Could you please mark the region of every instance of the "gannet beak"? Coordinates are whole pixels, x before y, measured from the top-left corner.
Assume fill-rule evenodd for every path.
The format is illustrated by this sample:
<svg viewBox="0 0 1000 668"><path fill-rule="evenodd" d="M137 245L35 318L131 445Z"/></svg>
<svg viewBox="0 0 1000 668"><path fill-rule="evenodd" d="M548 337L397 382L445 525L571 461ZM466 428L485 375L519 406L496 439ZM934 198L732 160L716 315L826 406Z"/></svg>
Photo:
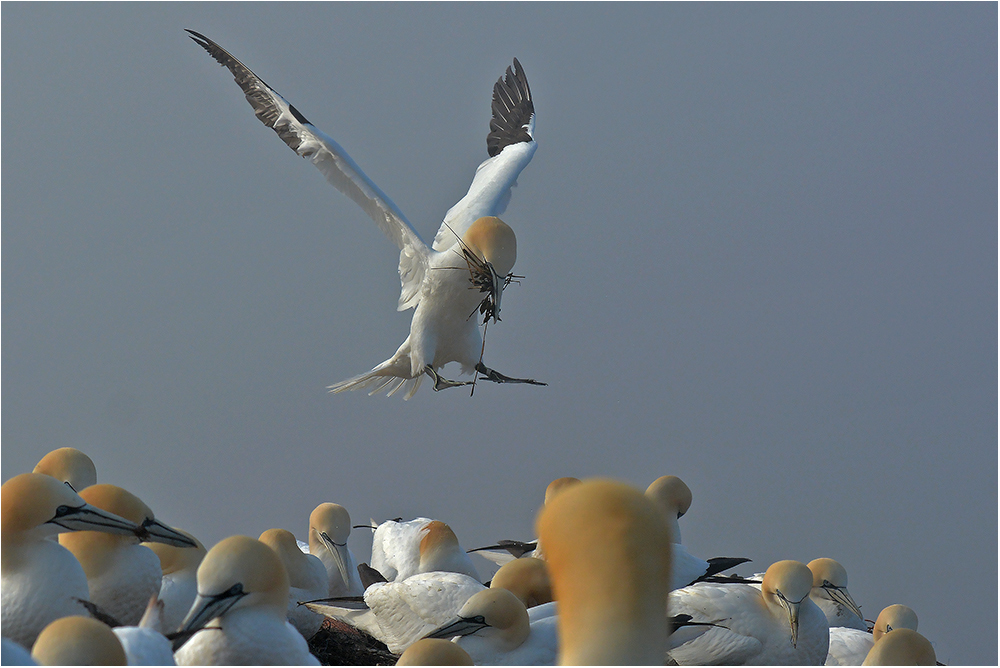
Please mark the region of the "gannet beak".
<svg viewBox="0 0 1000 668"><path fill-rule="evenodd" d="M859 607L845 588L833 585L825 580L822 586L830 598L839 604L849 609L856 614L860 619L865 619Z"/></svg>
<svg viewBox="0 0 1000 668"><path fill-rule="evenodd" d="M460 616L445 624L424 636L426 638L435 638L448 639L458 636L463 636L470 635L480 630L489 626L482 615L478 615L474 617L468 618Z"/></svg>
<svg viewBox="0 0 1000 668"><path fill-rule="evenodd" d="M789 601L779 590L776 593L782 605L787 610L790 627L790 641L793 647L796 647L797 643L799 620L799 612L802 601Z"/></svg>
<svg viewBox="0 0 1000 668"><path fill-rule="evenodd" d="M331 537L325 532L318 532L323 543L331 553L334 559L344 583L349 583L350 579L347 567L347 560L346 556L342 551L347 549L346 543L342 545L335 543Z"/></svg>
<svg viewBox="0 0 1000 668"><path fill-rule="evenodd" d="M138 535L145 542L153 542L165 544L177 547L196 547L197 545L194 541L172 528L154 519L146 519L141 526Z"/></svg>
<svg viewBox="0 0 1000 668"><path fill-rule="evenodd" d="M494 321L498 321L501 303L501 299L505 282L505 278L499 276L491 263L487 262L486 264L489 269L492 278L491 285L491 296L494 307L493 316Z"/></svg>
<svg viewBox="0 0 1000 668"><path fill-rule="evenodd" d="M60 506L56 509L55 515L46 523L57 525L68 531L100 531L106 533L129 535L134 535L141 530L139 526L128 520L89 504L86 503L80 507Z"/></svg>
<svg viewBox="0 0 1000 668"><path fill-rule="evenodd" d="M189 612L182 622L177 632L178 636L173 641L173 651L177 651L193 634L203 628L213 619L222 615L247 594L243 589L242 583L237 583L225 591L215 595L208 595L198 594Z"/></svg>

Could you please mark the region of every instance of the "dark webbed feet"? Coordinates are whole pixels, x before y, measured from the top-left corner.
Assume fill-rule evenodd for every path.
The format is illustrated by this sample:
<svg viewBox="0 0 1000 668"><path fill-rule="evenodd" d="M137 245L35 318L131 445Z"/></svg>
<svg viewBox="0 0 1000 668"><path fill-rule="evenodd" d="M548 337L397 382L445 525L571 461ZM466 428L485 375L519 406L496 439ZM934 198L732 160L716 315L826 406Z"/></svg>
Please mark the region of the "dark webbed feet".
<svg viewBox="0 0 1000 668"><path fill-rule="evenodd" d="M435 391L439 391L450 388L463 386L472 384L472 381L455 381L447 379L440 375L433 369L431 365L427 365L425 372L433 378L435 382L433 389Z"/></svg>
<svg viewBox="0 0 1000 668"><path fill-rule="evenodd" d="M480 361L476 366L476 371L481 374L483 379L493 382L500 383L520 383L544 386L548 384L532 379L522 379L509 377L487 367Z"/></svg>

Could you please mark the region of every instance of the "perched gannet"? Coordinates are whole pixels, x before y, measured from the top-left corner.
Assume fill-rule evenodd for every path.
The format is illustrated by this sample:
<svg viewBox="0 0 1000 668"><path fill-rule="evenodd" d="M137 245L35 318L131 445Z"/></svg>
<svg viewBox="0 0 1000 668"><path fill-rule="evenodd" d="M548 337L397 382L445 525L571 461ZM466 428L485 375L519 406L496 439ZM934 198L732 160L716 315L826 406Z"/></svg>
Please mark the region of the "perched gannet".
<svg viewBox="0 0 1000 668"><path fill-rule="evenodd" d="M259 119L299 155L312 161L329 182L359 205L400 249L399 272L402 287L398 310L416 307L409 335L393 356L368 372L329 387L334 392L364 388L372 394L387 388L389 396L406 387L405 399L413 396L425 374L434 380L436 390L473 383L447 380L437 373L447 362L459 362L463 373L479 372L485 380L545 385L534 380L509 378L482 364L483 342L475 315L477 311L484 316L483 325L490 319L498 320L502 290L515 277L510 273L516 258L516 240L513 231L497 217L505 210L518 176L535 152L534 109L527 80L518 60L494 86L490 131L487 140L489 158L478 167L468 194L448 211L431 247L426 245L396 205L365 174L335 141L316 128L296 109L218 44L198 33L188 30L193 40L233 74Z"/></svg>
<svg viewBox="0 0 1000 668"><path fill-rule="evenodd" d="M716 557L707 561L690 554L681 543L679 520L690 508L693 498L690 488L679 477L668 475L659 478L649 485L645 493L661 510L672 532L673 540L671 589L679 589L702 579L732 568L750 560L746 558L724 557Z"/></svg>
<svg viewBox="0 0 1000 668"><path fill-rule="evenodd" d="M155 542L145 542L141 544L152 550L159 558L162 577L158 597L162 607L160 613L160 628L167 633L177 629L189 610L197 594L197 570L207 551L205 547L194 536L180 529L175 530L188 537L195 543L195 547L181 547Z"/></svg>
<svg viewBox="0 0 1000 668"><path fill-rule="evenodd" d="M868 627L859 606L854 601L847 589L848 578L846 569L838 562L829 558L818 558L807 564L813 575L813 587L809 597L824 611L830 627L845 627L868 631Z"/></svg>
<svg viewBox="0 0 1000 668"><path fill-rule="evenodd" d="M140 545L140 541L161 542L179 547L194 547L195 543L187 537L155 519L152 510L136 496L118 486L107 484L91 485L80 492L80 497L92 505L125 518L140 525L143 538L133 535L115 535L94 531L84 531L60 535L59 542L77 558L87 576L90 600L108 614L125 625L136 625L146 609L149 599L160 591L162 574L159 558L148 548Z"/></svg>
<svg viewBox="0 0 1000 668"><path fill-rule="evenodd" d="M32 646L41 630L51 622L62 617L89 614L80 601L89 597L86 575L79 562L65 547L45 538L62 532L91 530L131 536L141 528L135 523L89 504L67 485L47 475L28 472L10 479L0 487L2 514L0 521L0 540L2 544L2 584L0 590L3 635L26 647Z"/></svg>
<svg viewBox="0 0 1000 668"><path fill-rule="evenodd" d="M259 540L276 552L284 565L289 578L288 620L307 640L317 633L324 620L324 616L308 609L299 603L325 597L329 589L327 570L319 558L311 554L305 554L298 547L293 534L287 530L275 528L265 531L260 535Z"/></svg>
<svg viewBox="0 0 1000 668"><path fill-rule="evenodd" d="M466 651L454 643L440 639L425 638L418 641L406 649L399 658L396 664L398 666L413 666L474 665L473 661Z"/></svg>
<svg viewBox="0 0 1000 668"><path fill-rule="evenodd" d="M469 553L477 553L501 566L515 559L524 558L533 558L544 559L544 554L539 541L526 542L504 539L493 545L468 550ZM545 490L544 503L548 503L556 494L570 486L581 482L577 477L563 477L551 481Z"/></svg>
<svg viewBox="0 0 1000 668"><path fill-rule="evenodd" d="M608 480L597 479L584 481L559 492L542 510L536 524L537 534L545 546L545 554L558 606L559 663L563 665L662 664L665 656L668 632L666 615L670 573L670 529L652 503L639 491L626 484Z"/></svg>
<svg viewBox="0 0 1000 668"><path fill-rule="evenodd" d="M456 617L427 635L428 638L452 639L468 653L476 665L554 665L558 650L557 617L549 617L531 624L524 604L509 590L492 588L473 595L461 608Z"/></svg>
<svg viewBox="0 0 1000 668"><path fill-rule="evenodd" d="M121 626L111 629L125 650L128 666L148 666L175 665L171 643L163 634L162 618L163 604L155 594L150 600L144 615L137 626Z"/></svg>
<svg viewBox="0 0 1000 668"><path fill-rule="evenodd" d="M551 581L545 561L537 558L527 557L513 560L503 565L494 575L490 582L490 589L501 588L511 591L522 603L527 609L553 601Z"/></svg>
<svg viewBox="0 0 1000 668"><path fill-rule="evenodd" d="M415 574L436 571L463 573L478 580L479 576L468 554L462 549L456 536L450 527L441 521L418 518L407 522L389 520L380 524L374 533L371 557L371 567L377 570L389 581L405 579Z"/></svg>
<svg viewBox="0 0 1000 668"><path fill-rule="evenodd" d="M813 577L806 565L796 561L787 560L774 563L767 570L759 588L746 584L726 584L700 583L670 592L670 611L672 615L687 615L695 622L701 624L671 638L670 659L681 665L822 665L827 657L828 645L828 625L822 611L809 597Z"/></svg>
<svg viewBox="0 0 1000 668"><path fill-rule="evenodd" d="M96 468L91 458L81 451L71 447L63 447L52 451L45 455L34 468L33 472L51 476L70 485L75 491L79 491L89 486L97 484L97 475Z"/></svg>
<svg viewBox="0 0 1000 668"><path fill-rule="evenodd" d="M198 595L181 627L182 635L174 641L176 662L180 665L230 665L237 664L276 665L319 665L317 659L309 653L306 641L287 621L288 577L283 564L274 551L259 541L245 536L232 536L217 543L206 555L198 569Z"/></svg>
<svg viewBox="0 0 1000 668"><path fill-rule="evenodd" d="M88 617L78 616L71 616L58 619L47 625L39 635L32 648L32 657L41 665L127 665L126 653L111 628L103 623Z"/></svg>
<svg viewBox="0 0 1000 668"><path fill-rule="evenodd" d="M869 666L889 665L920 666L932 666L937 665L936 654L931 643L924 637L916 631L905 628L901 628L885 635L877 641L869 652L862 665Z"/></svg>
<svg viewBox="0 0 1000 668"><path fill-rule="evenodd" d="M328 577L328 592L326 596L332 597L349 596L359 596L363 594L363 588L357 572L357 563L353 554L347 544L352 528L351 518L348 512L343 506L333 503L321 503L310 513L308 539L309 553L319 558L326 570Z"/></svg>
<svg viewBox="0 0 1000 668"><path fill-rule="evenodd" d="M886 633L895 629L905 628L916 631L918 621L915 612L906 605L894 604L883 609L876 620L872 633L845 627L830 627L830 642L826 665L839 666L861 665L874 644Z"/></svg>

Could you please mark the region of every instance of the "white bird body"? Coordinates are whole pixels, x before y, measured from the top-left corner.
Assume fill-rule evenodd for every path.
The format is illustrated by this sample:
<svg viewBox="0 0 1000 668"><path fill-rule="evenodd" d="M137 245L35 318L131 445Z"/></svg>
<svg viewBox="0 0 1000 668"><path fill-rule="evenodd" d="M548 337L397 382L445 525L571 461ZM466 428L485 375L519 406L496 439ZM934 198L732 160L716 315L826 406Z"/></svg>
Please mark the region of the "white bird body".
<svg viewBox="0 0 1000 668"><path fill-rule="evenodd" d="M416 574L404 580L373 584L365 591L364 600L374 615L382 632L377 636L395 655L403 652L407 647L454 617L471 596L487 588L476 579L464 574L451 572L430 572Z"/></svg>
<svg viewBox="0 0 1000 668"><path fill-rule="evenodd" d="M54 541L42 539L24 545L21 549L23 563L15 569L4 568L2 579L3 612L2 625L4 636L30 648L38 634L50 622L59 618L78 615L89 616L89 612L79 601L90 601L86 575L76 558L67 550ZM3 550L5 559L11 546L4 540Z"/></svg>
<svg viewBox="0 0 1000 668"><path fill-rule="evenodd" d="M137 666L151 666L176 665L174 659L170 641L158 631L140 626L124 626L111 629L120 642L126 654L128 665Z"/></svg>
<svg viewBox="0 0 1000 668"><path fill-rule="evenodd" d="M829 628L829 646L825 666L858 666L862 664L874 644L874 640L871 633L852 628L838 626Z"/></svg>
<svg viewBox="0 0 1000 668"><path fill-rule="evenodd" d="M208 629L195 635L173 654L178 665L319 665L318 660L309 653L307 643L300 633L282 616L278 617L265 610L250 608L244 608L226 613L222 632Z"/></svg>
<svg viewBox="0 0 1000 668"><path fill-rule="evenodd" d="M374 531L371 558L371 567L378 571L389 581L401 581L419 573L442 571L462 573L478 580L479 576L469 556L461 547L453 531L442 522L425 518L418 518L407 522L385 521Z"/></svg>
<svg viewBox="0 0 1000 668"><path fill-rule="evenodd" d="M479 290L470 290L470 268L465 253L473 245L467 236L481 219L493 220L505 210L518 175L531 159L536 147L534 139L534 109L526 79L517 60L494 87L493 120L487 142L490 157L479 166L468 193L447 212L431 247L427 246L400 210L363 172L338 143L314 126L288 102L224 49L203 35L189 30L190 36L216 60L231 71L261 121L276 132L282 140L300 156L310 160L332 185L352 199L400 249L398 270L402 287L397 309L415 308L409 335L393 356L370 371L329 387L334 392L364 388L372 394L386 389L389 396L405 387L407 399L413 396L425 374L434 378L436 390L463 384L443 379L436 372L447 363L458 362L464 373L482 372L488 381L541 383L532 380L507 378L481 365L482 340L477 321L473 316L484 300ZM497 258L491 243L476 250L482 269L487 271L490 306L483 314L497 320L501 293L516 257L514 234L506 225Z"/></svg>
<svg viewBox="0 0 1000 668"><path fill-rule="evenodd" d="M160 626L163 631L171 632L177 629L189 610L197 595L197 569L206 552L205 548L199 544L196 548L180 548L159 544L145 544L159 556L162 576L158 597L163 606L160 615Z"/></svg>
<svg viewBox="0 0 1000 668"><path fill-rule="evenodd" d="M777 562L768 572L784 564L797 564L788 568L795 580L773 586L766 576L762 588L741 584L700 583L669 593L669 610L671 615L690 615L692 621L706 625L689 627L671 636L669 657L680 665L822 665L826 659L829 640L827 623L822 611L808 597L812 577L805 565L795 562Z"/></svg>

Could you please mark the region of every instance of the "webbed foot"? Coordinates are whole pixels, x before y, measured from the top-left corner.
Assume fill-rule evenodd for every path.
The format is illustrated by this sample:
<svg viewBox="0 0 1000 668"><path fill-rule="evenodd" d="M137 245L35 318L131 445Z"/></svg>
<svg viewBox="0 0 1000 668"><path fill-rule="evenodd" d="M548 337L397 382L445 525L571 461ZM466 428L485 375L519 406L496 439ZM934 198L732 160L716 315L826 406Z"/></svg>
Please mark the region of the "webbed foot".
<svg viewBox="0 0 1000 668"><path fill-rule="evenodd" d="M472 381L454 381L445 378L439 374L429 365L427 365L425 371L429 375L434 379L435 383L433 388L435 392L450 388L463 386L472 384Z"/></svg>
<svg viewBox="0 0 1000 668"><path fill-rule="evenodd" d="M487 367L480 362L476 366L476 371L481 374L484 380L499 383L520 383L544 386L548 384L532 379L525 379L509 377Z"/></svg>

